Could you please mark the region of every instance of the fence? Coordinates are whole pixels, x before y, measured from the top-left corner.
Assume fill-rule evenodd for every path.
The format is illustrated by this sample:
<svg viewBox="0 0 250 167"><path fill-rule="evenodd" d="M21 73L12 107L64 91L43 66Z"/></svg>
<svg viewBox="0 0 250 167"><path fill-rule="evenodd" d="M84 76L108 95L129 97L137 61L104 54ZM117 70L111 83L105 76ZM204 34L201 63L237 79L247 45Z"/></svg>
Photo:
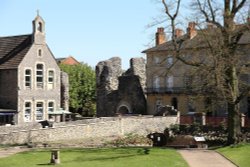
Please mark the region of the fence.
<svg viewBox="0 0 250 167"><path fill-rule="evenodd" d="M187 124L200 123L202 124L214 126L227 125L227 117L223 117L207 116L202 116L186 115L181 115L180 118L180 124ZM244 117L243 121L245 121L244 123L244 127L250 127L250 118L246 117Z"/></svg>

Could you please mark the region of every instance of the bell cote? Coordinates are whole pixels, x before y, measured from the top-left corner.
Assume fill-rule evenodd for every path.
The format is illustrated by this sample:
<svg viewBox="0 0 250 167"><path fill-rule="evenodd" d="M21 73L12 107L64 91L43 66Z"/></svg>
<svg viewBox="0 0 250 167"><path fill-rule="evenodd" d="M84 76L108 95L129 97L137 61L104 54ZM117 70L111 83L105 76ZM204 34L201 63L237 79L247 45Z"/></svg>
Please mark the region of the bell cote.
<svg viewBox="0 0 250 167"><path fill-rule="evenodd" d="M39 15L38 13L36 17L33 21L33 42L36 44L45 44L45 23L43 19L41 19L43 18L39 16Z"/></svg>

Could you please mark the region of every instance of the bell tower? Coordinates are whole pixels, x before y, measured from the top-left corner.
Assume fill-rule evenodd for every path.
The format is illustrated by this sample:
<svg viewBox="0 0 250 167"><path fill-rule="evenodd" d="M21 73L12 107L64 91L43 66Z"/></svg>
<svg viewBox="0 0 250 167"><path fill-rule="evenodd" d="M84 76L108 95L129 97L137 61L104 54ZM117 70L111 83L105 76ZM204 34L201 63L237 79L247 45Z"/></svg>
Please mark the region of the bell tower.
<svg viewBox="0 0 250 167"><path fill-rule="evenodd" d="M45 23L41 16L39 16L39 12L38 10L37 15L33 21L33 43L38 44L45 44Z"/></svg>

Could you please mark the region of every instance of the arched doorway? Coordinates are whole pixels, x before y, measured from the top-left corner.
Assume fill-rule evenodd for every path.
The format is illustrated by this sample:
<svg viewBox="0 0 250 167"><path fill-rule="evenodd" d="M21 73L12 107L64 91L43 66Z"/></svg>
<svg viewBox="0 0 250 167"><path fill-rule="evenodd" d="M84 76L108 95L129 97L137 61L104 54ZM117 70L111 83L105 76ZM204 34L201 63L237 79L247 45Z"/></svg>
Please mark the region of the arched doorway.
<svg viewBox="0 0 250 167"><path fill-rule="evenodd" d="M122 106L118 109L117 113L120 114L129 114L129 110L126 106Z"/></svg>
<svg viewBox="0 0 250 167"><path fill-rule="evenodd" d="M131 114L132 113L131 106L128 102L123 100L124 101L122 101L119 103L117 108L116 111L117 114Z"/></svg>

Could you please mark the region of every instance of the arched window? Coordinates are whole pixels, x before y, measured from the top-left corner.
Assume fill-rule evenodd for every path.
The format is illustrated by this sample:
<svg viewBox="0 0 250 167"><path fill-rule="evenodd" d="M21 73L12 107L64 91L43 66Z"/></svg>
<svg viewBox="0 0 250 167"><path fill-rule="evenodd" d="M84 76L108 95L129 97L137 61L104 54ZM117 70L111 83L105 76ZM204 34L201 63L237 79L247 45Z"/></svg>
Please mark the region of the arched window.
<svg viewBox="0 0 250 167"><path fill-rule="evenodd" d="M36 76L37 88L43 88L43 64L37 64L36 68L37 66L36 71Z"/></svg>
<svg viewBox="0 0 250 167"><path fill-rule="evenodd" d="M48 89L53 89L54 87L54 71L50 70L48 72Z"/></svg>
<svg viewBox="0 0 250 167"><path fill-rule="evenodd" d="M44 109L43 106L43 102L37 102L36 105L36 120L38 121L43 120Z"/></svg>
<svg viewBox="0 0 250 167"><path fill-rule="evenodd" d="M42 50L40 48L38 51L38 56L41 57L42 55Z"/></svg>
<svg viewBox="0 0 250 167"><path fill-rule="evenodd" d="M38 24L38 31L41 32L42 32L42 23L40 21Z"/></svg>
<svg viewBox="0 0 250 167"><path fill-rule="evenodd" d="M49 102L48 105L48 112L54 112L54 102Z"/></svg>
<svg viewBox="0 0 250 167"><path fill-rule="evenodd" d="M25 87L27 88L31 88L31 70L30 69L26 69L25 72Z"/></svg>
<svg viewBox="0 0 250 167"><path fill-rule="evenodd" d="M31 110L32 106L31 108L31 102L26 102L25 105L24 121L27 122L31 121Z"/></svg>

